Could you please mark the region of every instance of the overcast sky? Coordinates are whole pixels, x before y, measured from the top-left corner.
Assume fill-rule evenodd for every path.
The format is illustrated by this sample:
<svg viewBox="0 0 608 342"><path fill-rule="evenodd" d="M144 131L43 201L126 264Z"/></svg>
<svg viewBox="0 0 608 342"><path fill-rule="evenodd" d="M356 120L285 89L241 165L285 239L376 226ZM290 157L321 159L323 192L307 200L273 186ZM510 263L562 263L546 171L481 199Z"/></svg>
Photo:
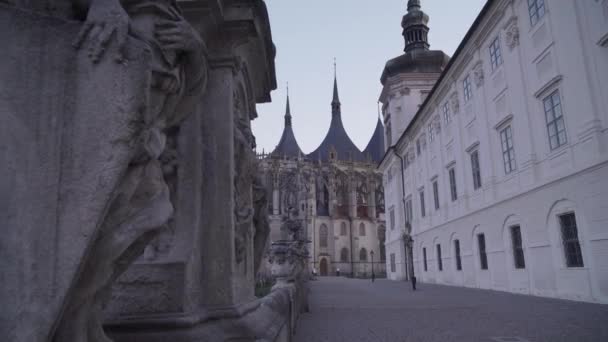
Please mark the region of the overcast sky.
<svg viewBox="0 0 608 342"><path fill-rule="evenodd" d="M286 85L289 81L291 109L294 133L303 151L309 154L321 143L330 125L333 79L333 58L337 58L337 70L340 99L342 104L342 117L346 131L354 142L361 150L365 148L374 130L377 120L377 102L381 89L380 77L386 61L403 53L404 44L400 25L402 17L406 12L407 0L266 0L269 12L274 43L277 47L276 66L278 89L272 93L272 103L258 105L258 118L252 122L259 152L272 151L279 141L284 123ZM422 0L422 8L430 17L430 29L429 38L432 49L442 50L451 56L487 0Z"/></svg>

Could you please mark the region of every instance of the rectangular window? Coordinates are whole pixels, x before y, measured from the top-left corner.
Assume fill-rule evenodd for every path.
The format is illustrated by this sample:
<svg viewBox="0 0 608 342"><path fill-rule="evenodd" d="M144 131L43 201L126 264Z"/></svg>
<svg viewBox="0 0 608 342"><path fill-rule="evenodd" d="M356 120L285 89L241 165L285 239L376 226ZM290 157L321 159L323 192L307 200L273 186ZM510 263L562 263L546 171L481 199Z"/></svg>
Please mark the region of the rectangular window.
<svg viewBox="0 0 608 342"><path fill-rule="evenodd" d="M428 271L427 259L426 248L423 248L423 261L424 271Z"/></svg>
<svg viewBox="0 0 608 342"><path fill-rule="evenodd" d="M487 270L488 268L488 264L486 251L485 236L484 234L478 234L477 236L478 240L478 244L480 261L480 265L482 270Z"/></svg>
<svg viewBox="0 0 608 342"><path fill-rule="evenodd" d="M545 7L544 0L528 0L528 7L529 11L530 21L532 27L536 25L540 19L544 16L545 12Z"/></svg>
<svg viewBox="0 0 608 342"><path fill-rule="evenodd" d="M416 144L417 155L420 156L421 152L421 139L419 139L421 138L417 139Z"/></svg>
<svg viewBox="0 0 608 342"><path fill-rule="evenodd" d="M454 240L454 244L456 263L456 268L458 271L462 270L461 254L460 249L460 245L459 240Z"/></svg>
<svg viewBox="0 0 608 342"><path fill-rule="evenodd" d="M510 125L501 130L500 132L502 151L504 168L505 174L509 174L516 169L515 155L514 151L513 142L512 129Z"/></svg>
<svg viewBox="0 0 608 342"><path fill-rule="evenodd" d="M425 202L424 193L424 189L421 189L419 193L420 200L421 216L421 217L425 217L426 213L425 212Z"/></svg>
<svg viewBox="0 0 608 342"><path fill-rule="evenodd" d="M583 258L580 243L578 237L578 232L576 220L574 212L559 216L564 251L566 259L566 263L567 267L584 267Z"/></svg>
<svg viewBox="0 0 608 342"><path fill-rule="evenodd" d="M479 189L482 185L481 179L481 175L479 159L479 154L477 150L471 153L471 163L473 180L473 184L474 190L475 190Z"/></svg>
<svg viewBox="0 0 608 342"><path fill-rule="evenodd" d="M437 252L437 256L438 270L441 271L443 270L442 263L441 246L442 245L438 244L436 246Z"/></svg>
<svg viewBox="0 0 608 342"><path fill-rule="evenodd" d="M434 140L434 133L433 124L431 123L429 123L427 127L428 131L429 138L429 142L433 142Z"/></svg>
<svg viewBox="0 0 608 342"><path fill-rule="evenodd" d="M555 149L567 143L567 140L565 128L565 122L563 116L559 91L557 90L543 100L546 121L550 146L551 150Z"/></svg>
<svg viewBox="0 0 608 342"><path fill-rule="evenodd" d="M434 182L433 180L433 184L434 202L435 210L437 210L440 208L439 201L438 182L436 179Z"/></svg>
<svg viewBox="0 0 608 342"><path fill-rule="evenodd" d="M443 106L442 108L443 112L444 121L446 125L450 123L451 121L451 115L449 109L449 104L447 101Z"/></svg>
<svg viewBox="0 0 608 342"><path fill-rule="evenodd" d="M455 173L455 168L453 167L449 169L449 177L450 187L451 199L452 201L456 201L458 197L457 193L457 189Z"/></svg>
<svg viewBox="0 0 608 342"><path fill-rule="evenodd" d="M472 97L472 89L470 76L468 74L463 81L463 85L464 97L465 102L468 102Z"/></svg>
<svg viewBox="0 0 608 342"><path fill-rule="evenodd" d="M389 210L389 219L390 229L393 230L394 230L395 226L395 214L394 207L391 207Z"/></svg>
<svg viewBox="0 0 608 342"><path fill-rule="evenodd" d="M390 268L392 273L395 273L396 271L396 260L395 255L396 254L392 253L390 255Z"/></svg>
<svg viewBox="0 0 608 342"><path fill-rule="evenodd" d="M406 218L406 222L407 222L411 223L413 219L413 212L412 205L412 201L411 199L407 199L405 205L405 210L406 210L405 214Z"/></svg>
<svg viewBox="0 0 608 342"><path fill-rule="evenodd" d="M500 46L500 42L498 37L496 37L489 47L491 67L493 71L494 70L500 66L503 62L501 52Z"/></svg>
<svg viewBox="0 0 608 342"><path fill-rule="evenodd" d="M512 244L514 260L514 264L516 269L525 269L525 260L523 246L522 241L521 230L519 225L510 227L512 240Z"/></svg>

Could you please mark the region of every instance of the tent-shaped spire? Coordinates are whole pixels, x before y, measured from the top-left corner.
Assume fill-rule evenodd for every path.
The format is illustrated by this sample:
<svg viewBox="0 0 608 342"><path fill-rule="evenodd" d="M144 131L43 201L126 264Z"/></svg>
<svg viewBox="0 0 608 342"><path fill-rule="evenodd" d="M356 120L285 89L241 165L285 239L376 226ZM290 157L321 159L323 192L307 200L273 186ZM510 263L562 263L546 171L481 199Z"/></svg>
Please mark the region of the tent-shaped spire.
<svg viewBox="0 0 608 342"><path fill-rule="evenodd" d="M303 155L303 153L300 148L298 144L292 129L292 117L290 107L289 95L289 91L287 90L286 110L284 118L285 122L284 125L284 129L279 143L275 149L271 154L274 157L282 157L297 158Z"/></svg>
<svg viewBox="0 0 608 342"><path fill-rule="evenodd" d="M332 117L329 130L323 141L317 149L307 156L308 158L325 162L333 159L347 161L365 161L364 156L352 141L345 130L341 118L341 105L339 100L338 91L337 77L334 63L334 80L333 97L331 105L332 107Z"/></svg>
<svg viewBox="0 0 608 342"><path fill-rule="evenodd" d="M379 163L382 159L385 152L385 146L383 132L383 126L381 121L378 116L377 124L372 137L369 142L363 153L366 157L371 159L372 162Z"/></svg>

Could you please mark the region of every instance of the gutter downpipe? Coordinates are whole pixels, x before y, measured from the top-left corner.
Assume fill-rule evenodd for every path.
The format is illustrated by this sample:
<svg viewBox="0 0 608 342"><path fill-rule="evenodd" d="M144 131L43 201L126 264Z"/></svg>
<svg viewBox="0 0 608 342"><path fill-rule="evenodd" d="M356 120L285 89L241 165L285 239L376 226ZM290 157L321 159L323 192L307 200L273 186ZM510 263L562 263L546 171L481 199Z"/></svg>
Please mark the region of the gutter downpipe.
<svg viewBox="0 0 608 342"><path fill-rule="evenodd" d="M392 151L395 156L399 158L401 167L401 173L400 171L401 176L402 184L401 182L402 188L402 203L404 211L404 215L406 215L406 205L405 192L404 171L405 169L403 157L398 154L393 146ZM404 244L405 260L405 267L406 273L405 271L406 281L411 279L410 278L409 274L410 274L408 258L409 258L409 254L407 248L407 244ZM409 235L409 232L406 233Z"/></svg>

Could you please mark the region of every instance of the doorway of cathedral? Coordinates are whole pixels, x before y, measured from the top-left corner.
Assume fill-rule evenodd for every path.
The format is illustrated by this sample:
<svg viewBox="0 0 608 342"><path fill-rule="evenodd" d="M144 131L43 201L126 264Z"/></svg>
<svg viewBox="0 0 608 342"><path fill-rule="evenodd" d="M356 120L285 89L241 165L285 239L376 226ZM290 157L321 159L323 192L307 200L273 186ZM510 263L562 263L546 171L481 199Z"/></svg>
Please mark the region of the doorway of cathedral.
<svg viewBox="0 0 608 342"><path fill-rule="evenodd" d="M328 274L328 266L327 259L323 258L322 258L320 262L320 275L323 276L327 276Z"/></svg>

